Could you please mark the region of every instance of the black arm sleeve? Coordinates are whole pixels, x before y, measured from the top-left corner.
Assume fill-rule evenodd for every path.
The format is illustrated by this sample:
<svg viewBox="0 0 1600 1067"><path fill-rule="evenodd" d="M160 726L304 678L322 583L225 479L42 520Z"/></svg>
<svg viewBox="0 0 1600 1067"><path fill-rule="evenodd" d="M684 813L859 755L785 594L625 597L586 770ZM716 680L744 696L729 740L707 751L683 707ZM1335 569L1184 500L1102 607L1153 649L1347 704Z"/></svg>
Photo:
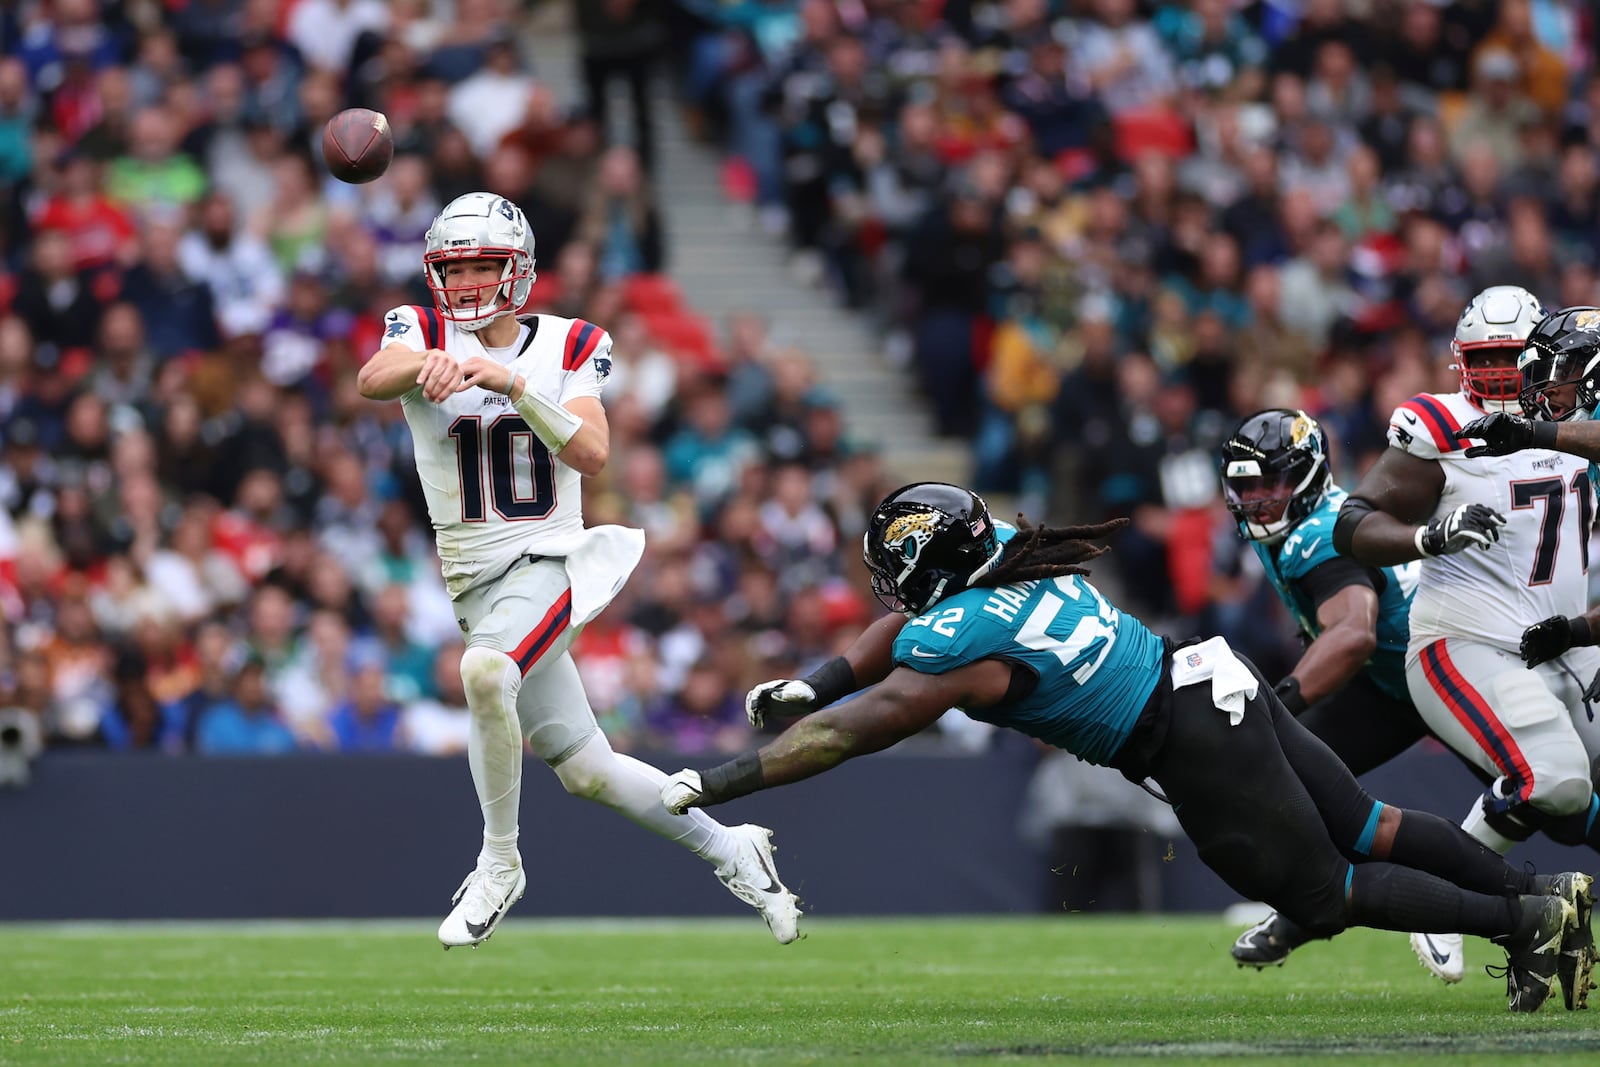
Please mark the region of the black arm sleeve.
<svg viewBox="0 0 1600 1067"><path fill-rule="evenodd" d="M1353 538L1357 527L1369 514L1376 510L1370 502L1358 496L1349 496L1341 507L1335 525L1333 536L1333 544L1337 552L1346 557L1352 556Z"/></svg>
<svg viewBox="0 0 1600 1067"><path fill-rule="evenodd" d="M1300 589L1316 609L1343 589L1353 585L1359 585L1371 589L1376 593L1381 593L1388 582L1381 572L1346 557L1339 557L1319 564L1296 581Z"/></svg>

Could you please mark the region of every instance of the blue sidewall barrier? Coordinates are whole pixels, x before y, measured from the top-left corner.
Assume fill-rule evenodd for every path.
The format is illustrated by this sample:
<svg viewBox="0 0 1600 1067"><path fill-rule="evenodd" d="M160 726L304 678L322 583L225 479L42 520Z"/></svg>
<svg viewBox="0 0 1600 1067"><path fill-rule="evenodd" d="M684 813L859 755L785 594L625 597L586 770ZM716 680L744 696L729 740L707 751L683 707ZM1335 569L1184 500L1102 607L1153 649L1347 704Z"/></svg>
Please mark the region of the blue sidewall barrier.
<svg viewBox="0 0 1600 1067"><path fill-rule="evenodd" d="M0 790L0 920L440 916L476 857L482 828L465 759L300 756L274 759L186 759L91 752L55 752L37 762L27 790ZM910 746L847 764L823 776L712 809L725 822L758 822L774 828L784 878L813 915L1020 913L1042 910L1053 878L1046 859L1017 839L1018 810L1035 757L1025 746L1008 745L983 756L942 756ZM523 788L521 848L530 883L518 916L735 916L748 910L717 885L704 863L598 805L569 797L542 763L529 762ZM1450 755L1420 745L1364 780L1376 797L1460 819L1480 787ZM1196 860L1192 845L1179 837L1162 869L1162 897L1169 911L1219 910L1239 898ZM1512 855L1545 871L1595 867L1595 854L1534 840ZM679 756L642 756L669 771L683 764Z"/></svg>

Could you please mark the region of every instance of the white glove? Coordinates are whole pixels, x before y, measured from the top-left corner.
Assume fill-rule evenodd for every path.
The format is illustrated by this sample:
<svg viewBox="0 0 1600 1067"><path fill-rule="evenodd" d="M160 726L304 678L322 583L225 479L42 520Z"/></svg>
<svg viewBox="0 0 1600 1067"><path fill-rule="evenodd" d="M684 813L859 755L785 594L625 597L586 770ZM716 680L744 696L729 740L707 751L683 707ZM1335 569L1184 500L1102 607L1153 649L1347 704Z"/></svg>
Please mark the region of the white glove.
<svg viewBox="0 0 1600 1067"><path fill-rule="evenodd" d="M803 715L815 710L817 695L812 686L802 680L780 679L760 683L747 693L745 704L748 719L753 727L762 728L767 710L773 710L790 715ZM773 703L786 705L780 708L774 708Z"/></svg>
<svg viewBox="0 0 1600 1067"><path fill-rule="evenodd" d="M684 815L703 795L703 786L699 772L685 768L668 778L661 788L661 800L664 807L673 815Z"/></svg>

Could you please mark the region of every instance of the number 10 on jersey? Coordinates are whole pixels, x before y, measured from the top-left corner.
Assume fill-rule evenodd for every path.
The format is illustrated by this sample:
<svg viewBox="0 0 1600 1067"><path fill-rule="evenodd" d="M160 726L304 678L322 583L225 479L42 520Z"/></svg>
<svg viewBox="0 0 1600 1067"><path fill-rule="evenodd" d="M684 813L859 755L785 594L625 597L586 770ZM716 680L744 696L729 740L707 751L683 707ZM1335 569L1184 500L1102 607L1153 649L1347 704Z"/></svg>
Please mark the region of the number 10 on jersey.
<svg viewBox="0 0 1600 1067"><path fill-rule="evenodd" d="M462 521L468 523L487 522L489 506L504 520L519 521L546 519L557 504L552 456L519 415L505 414L491 420L485 428L483 416L463 415L454 420L446 433L455 440L461 491ZM517 461L526 455L526 465Z"/></svg>

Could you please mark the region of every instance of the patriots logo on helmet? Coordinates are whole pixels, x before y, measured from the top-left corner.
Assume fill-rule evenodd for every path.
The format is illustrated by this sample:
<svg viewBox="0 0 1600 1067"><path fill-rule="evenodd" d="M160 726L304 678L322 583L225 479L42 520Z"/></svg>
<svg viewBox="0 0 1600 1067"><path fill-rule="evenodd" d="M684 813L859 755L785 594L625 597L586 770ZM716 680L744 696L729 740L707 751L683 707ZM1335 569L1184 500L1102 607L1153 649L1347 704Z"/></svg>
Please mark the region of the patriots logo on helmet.
<svg viewBox="0 0 1600 1067"><path fill-rule="evenodd" d="M498 212L509 221L515 221L515 210L508 200L500 198L495 207Z"/></svg>
<svg viewBox="0 0 1600 1067"><path fill-rule="evenodd" d="M939 517L934 511L912 513L896 518L885 531L883 538L884 548L897 552L908 561L916 559L921 550L933 538Z"/></svg>
<svg viewBox="0 0 1600 1067"><path fill-rule="evenodd" d="M398 337L409 331L411 327L409 323L402 320L397 316L389 321L384 335L385 339L390 339Z"/></svg>

